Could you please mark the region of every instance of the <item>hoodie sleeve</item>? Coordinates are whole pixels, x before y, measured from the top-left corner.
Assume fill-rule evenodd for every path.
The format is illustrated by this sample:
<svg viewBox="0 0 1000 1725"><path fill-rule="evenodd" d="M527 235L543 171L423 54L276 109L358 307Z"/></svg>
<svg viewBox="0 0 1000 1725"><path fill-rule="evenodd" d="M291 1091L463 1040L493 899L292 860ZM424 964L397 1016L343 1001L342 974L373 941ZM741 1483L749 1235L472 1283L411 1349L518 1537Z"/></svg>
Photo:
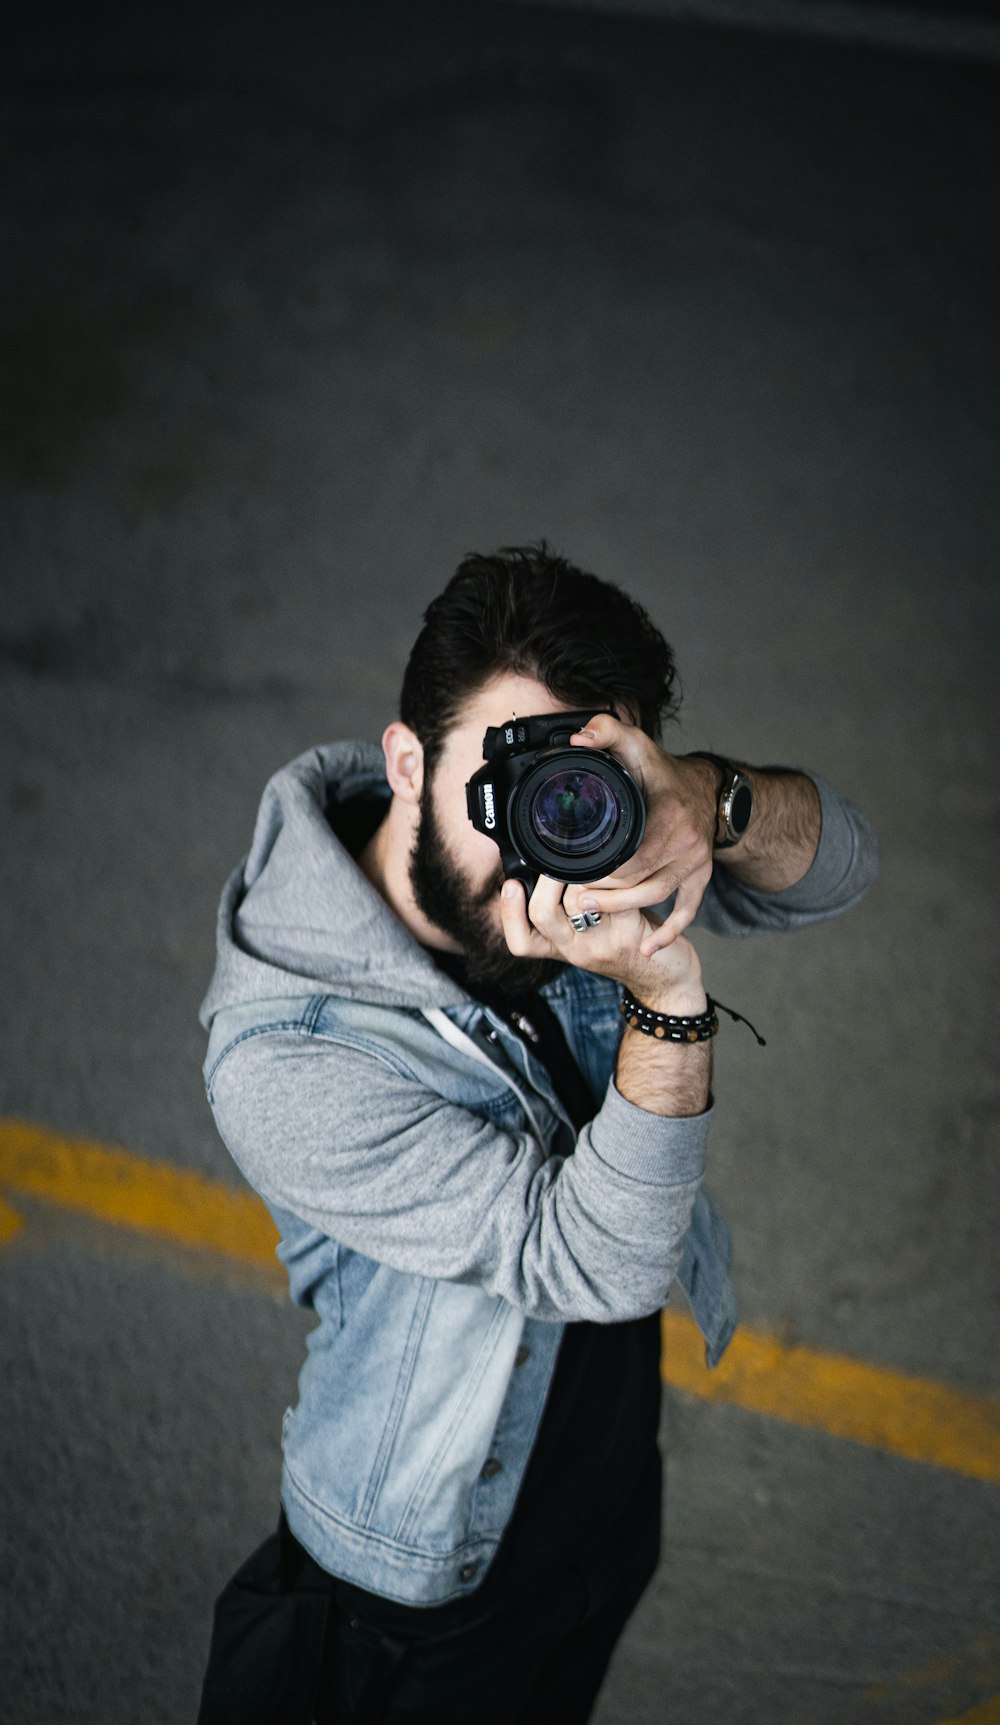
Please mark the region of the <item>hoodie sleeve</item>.
<svg viewBox="0 0 1000 1725"><path fill-rule="evenodd" d="M214 1075L211 1100L221 1135L248 1180L270 1204L291 1212L351 1249L404 1272L478 1285L535 1318L552 1321L618 1322L650 1313L663 1305L680 1260L703 1170L710 1111L693 1118L667 1118L649 1113L626 1100L611 1081L597 1116L580 1134L572 1156L547 1158L533 1134L504 1130L402 1075L375 1054L278 1030L241 1041L223 1058Z"/></svg>

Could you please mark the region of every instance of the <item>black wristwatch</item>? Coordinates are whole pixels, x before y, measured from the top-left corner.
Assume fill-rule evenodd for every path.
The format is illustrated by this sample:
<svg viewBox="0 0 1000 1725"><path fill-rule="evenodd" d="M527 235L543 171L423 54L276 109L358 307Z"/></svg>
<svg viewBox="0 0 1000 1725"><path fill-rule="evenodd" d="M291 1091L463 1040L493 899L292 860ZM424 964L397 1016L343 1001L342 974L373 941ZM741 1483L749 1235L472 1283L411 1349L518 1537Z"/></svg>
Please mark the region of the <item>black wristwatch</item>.
<svg viewBox="0 0 1000 1725"><path fill-rule="evenodd" d="M705 751L691 751L687 758L700 758L708 760L720 771L721 781L718 796L716 828L713 844L715 849L728 848L738 843L746 831L752 817L753 807L753 793L750 781L740 769L727 759Z"/></svg>

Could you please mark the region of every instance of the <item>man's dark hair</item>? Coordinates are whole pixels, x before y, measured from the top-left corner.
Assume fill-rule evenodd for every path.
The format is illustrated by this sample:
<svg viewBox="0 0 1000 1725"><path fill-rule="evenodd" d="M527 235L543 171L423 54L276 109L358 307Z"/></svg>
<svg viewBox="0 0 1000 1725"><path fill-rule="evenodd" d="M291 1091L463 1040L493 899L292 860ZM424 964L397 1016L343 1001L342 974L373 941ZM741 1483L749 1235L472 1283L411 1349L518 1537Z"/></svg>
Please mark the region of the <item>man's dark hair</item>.
<svg viewBox="0 0 1000 1725"><path fill-rule="evenodd" d="M422 742L428 776L434 770L447 734L465 701L494 676L510 671L538 679L560 700L575 708L613 708L626 704L636 711L642 729L659 741L663 722L678 710L673 652L642 606L614 584L583 571L555 554L542 539L537 545L503 548L493 555L467 554L441 594L429 604L403 678L399 715Z"/></svg>

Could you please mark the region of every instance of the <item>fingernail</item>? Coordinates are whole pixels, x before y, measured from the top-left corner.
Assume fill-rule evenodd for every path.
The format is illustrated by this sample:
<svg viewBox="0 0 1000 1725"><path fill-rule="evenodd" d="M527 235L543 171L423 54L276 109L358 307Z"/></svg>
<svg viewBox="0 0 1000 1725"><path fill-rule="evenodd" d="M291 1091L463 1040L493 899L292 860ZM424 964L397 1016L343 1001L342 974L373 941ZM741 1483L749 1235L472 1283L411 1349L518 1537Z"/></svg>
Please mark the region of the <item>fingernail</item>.
<svg viewBox="0 0 1000 1725"><path fill-rule="evenodd" d="M589 741L596 741L596 732L590 729L585 729L574 733L575 736L587 739Z"/></svg>
<svg viewBox="0 0 1000 1725"><path fill-rule="evenodd" d="M517 897L518 891L518 886L515 880L508 880L504 882L501 892L501 897L507 901L511 901Z"/></svg>
<svg viewBox="0 0 1000 1725"><path fill-rule="evenodd" d="M595 898L589 896L580 898L579 903L581 909L586 912L597 912L599 908L598 904Z"/></svg>

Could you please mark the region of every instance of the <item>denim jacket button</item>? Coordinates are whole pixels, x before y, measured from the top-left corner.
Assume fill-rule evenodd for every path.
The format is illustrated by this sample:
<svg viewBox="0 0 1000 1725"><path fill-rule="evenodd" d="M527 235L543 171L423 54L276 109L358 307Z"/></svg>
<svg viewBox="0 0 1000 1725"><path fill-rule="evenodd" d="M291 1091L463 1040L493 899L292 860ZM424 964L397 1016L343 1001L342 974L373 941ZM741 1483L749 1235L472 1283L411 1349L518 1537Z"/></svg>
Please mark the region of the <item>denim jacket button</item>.
<svg viewBox="0 0 1000 1725"><path fill-rule="evenodd" d="M486 1461L481 1470L481 1478L488 1480L493 1478L502 1471L503 1465L501 1461L495 1457L491 1457Z"/></svg>
<svg viewBox="0 0 1000 1725"><path fill-rule="evenodd" d="M462 1566L459 1572L459 1581L463 1583L467 1583L473 1579L478 1572L480 1567L479 1561L473 1561Z"/></svg>
<svg viewBox="0 0 1000 1725"><path fill-rule="evenodd" d="M521 1367L527 1360L530 1356L531 1349L525 1345L521 1345L517 1348L514 1360L515 1368Z"/></svg>

